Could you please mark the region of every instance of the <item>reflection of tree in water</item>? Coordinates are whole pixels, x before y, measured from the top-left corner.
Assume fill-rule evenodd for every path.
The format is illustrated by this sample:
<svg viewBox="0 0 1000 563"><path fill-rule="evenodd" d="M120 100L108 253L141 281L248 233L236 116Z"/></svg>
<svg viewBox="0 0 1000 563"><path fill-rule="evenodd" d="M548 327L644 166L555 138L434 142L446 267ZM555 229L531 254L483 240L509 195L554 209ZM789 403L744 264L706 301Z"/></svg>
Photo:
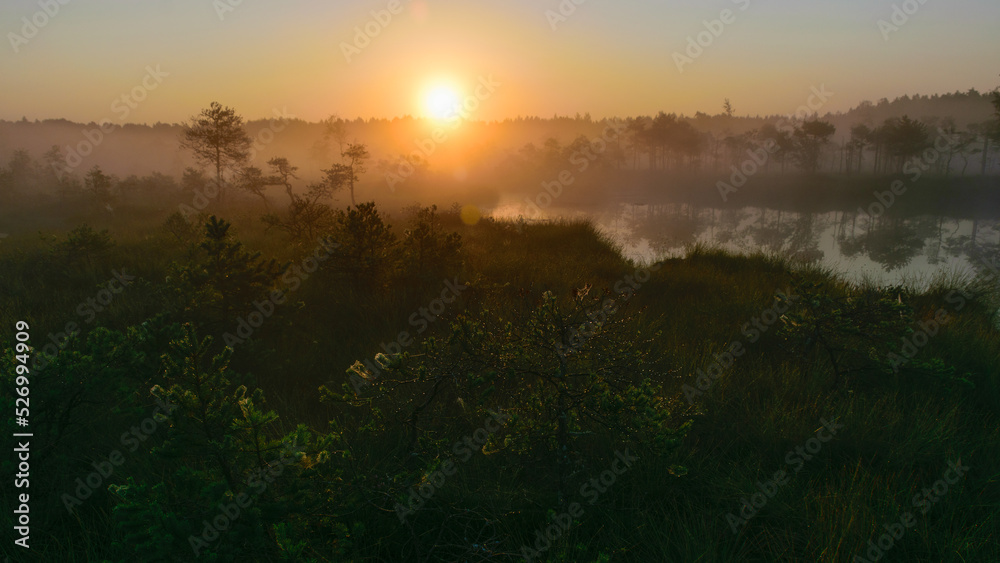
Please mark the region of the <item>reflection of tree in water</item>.
<svg viewBox="0 0 1000 563"><path fill-rule="evenodd" d="M984 275L988 274L995 277L1000 271L1000 222L996 221L992 221L984 231L984 235L988 234L988 238L978 240L978 251L971 258L978 273ZM1000 280L993 279L996 282L1000 282Z"/></svg>
<svg viewBox="0 0 1000 563"><path fill-rule="evenodd" d="M942 243L942 250L950 256L959 257L969 255L970 252L974 252L974 246L971 236L966 234L959 234L957 225L955 229L950 235L944 237Z"/></svg>
<svg viewBox="0 0 1000 563"><path fill-rule="evenodd" d="M859 253L865 254L873 261L881 265L887 273L908 265L920 252L925 247L924 240L938 232L938 221L933 218L926 217L907 220L894 217L883 216L873 220L864 218L858 221L865 224L863 234L857 235L862 225L856 225L857 229L853 230L854 236L841 235L838 239L842 253L846 256L853 256Z"/></svg>
<svg viewBox="0 0 1000 563"><path fill-rule="evenodd" d="M840 252L845 257L852 258L860 254L864 249L863 239L858 237L857 232L859 219L857 213L844 213L841 217L836 236Z"/></svg>
<svg viewBox="0 0 1000 563"><path fill-rule="evenodd" d="M1000 268L1000 223L994 220L986 221L979 219L972 219L972 233L960 235L953 233L945 238L941 248L951 256L964 257L971 263L977 274L982 275L992 274L996 268Z"/></svg>
<svg viewBox="0 0 1000 563"><path fill-rule="evenodd" d="M632 237L636 239L646 238L653 250L662 255L695 243L700 235L715 223L717 211L710 209L699 210L688 204L669 204L655 206L631 207L634 214L631 218L633 220ZM630 211L626 211L625 217L629 218Z"/></svg>
<svg viewBox="0 0 1000 563"><path fill-rule="evenodd" d="M712 224L712 240L717 243L724 245L733 243L737 236L737 231L740 225L751 215L751 211L745 208L739 208L735 209L725 209L714 212L713 216L718 220Z"/></svg>
<svg viewBox="0 0 1000 563"><path fill-rule="evenodd" d="M824 252L819 249L819 237L828 225L819 214L806 213L801 215L795 223L793 232L787 243L788 251L788 257L794 261L810 263L820 261L824 256Z"/></svg>
<svg viewBox="0 0 1000 563"><path fill-rule="evenodd" d="M705 238L716 245L730 245L745 251L766 250L797 261L812 262L823 259L823 253L819 248L819 238L825 227L822 218L816 215L747 208L725 209L699 209L683 203L657 206L628 206L617 210L618 220L631 226L630 233L626 238L632 245L645 238L656 253L664 255L683 248ZM755 212L760 214L754 219Z"/></svg>
<svg viewBox="0 0 1000 563"><path fill-rule="evenodd" d="M940 215L937 219L937 224L936 235L931 237L927 242L926 247L926 257L929 265L937 265L946 261L948 254L943 247L945 239L945 232L952 227L949 223L954 223L954 228L948 236L953 236L959 228L959 223Z"/></svg>
<svg viewBox="0 0 1000 563"><path fill-rule="evenodd" d="M791 235L792 225L783 225L783 214L781 210L771 211L770 218L767 209L761 209L758 219L743 229L742 233L746 246L755 247L776 253L780 252L784 245L785 240Z"/></svg>
<svg viewBox="0 0 1000 563"><path fill-rule="evenodd" d="M819 237L825 228L825 222L819 215L808 213L791 213L780 210L771 210L761 209L759 218L741 231L746 246L763 249L799 262L812 262L823 259L824 254L819 248Z"/></svg>
<svg viewBox="0 0 1000 563"><path fill-rule="evenodd" d="M662 205L623 205L615 208L611 215L620 239L636 245L644 239L658 256L670 255L700 240L742 251L763 251L777 254L798 262L817 262L825 257L820 247L821 237L832 229L832 235L844 259L867 257L890 273L910 265L916 257L924 255L929 266L940 266L955 258L969 262L978 272L1000 267L1000 224L996 221L974 220L971 227L967 220L960 221L941 216L897 217L885 215L874 220L866 213L834 212L822 214L798 213L785 210L747 208L707 209L683 204Z"/></svg>

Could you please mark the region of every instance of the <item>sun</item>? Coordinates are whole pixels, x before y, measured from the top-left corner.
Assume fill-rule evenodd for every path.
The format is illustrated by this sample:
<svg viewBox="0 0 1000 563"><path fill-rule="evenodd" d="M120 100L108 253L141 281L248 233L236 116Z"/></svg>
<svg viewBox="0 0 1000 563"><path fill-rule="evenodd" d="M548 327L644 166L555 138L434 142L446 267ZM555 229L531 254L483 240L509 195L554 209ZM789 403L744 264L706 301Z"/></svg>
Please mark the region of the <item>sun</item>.
<svg viewBox="0 0 1000 563"><path fill-rule="evenodd" d="M428 114L433 117L439 119L448 119L452 117L457 113L460 106L460 97L454 88L442 85L431 88L427 93L425 97L425 108Z"/></svg>

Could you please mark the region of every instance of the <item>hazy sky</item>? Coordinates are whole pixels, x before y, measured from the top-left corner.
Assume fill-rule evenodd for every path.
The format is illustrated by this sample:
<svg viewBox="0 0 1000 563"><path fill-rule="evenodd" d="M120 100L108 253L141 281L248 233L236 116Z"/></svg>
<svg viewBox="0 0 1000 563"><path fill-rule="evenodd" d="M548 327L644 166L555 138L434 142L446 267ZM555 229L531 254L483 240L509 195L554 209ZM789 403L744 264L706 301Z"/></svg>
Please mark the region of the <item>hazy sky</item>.
<svg viewBox="0 0 1000 563"><path fill-rule="evenodd" d="M660 111L719 113L724 98L730 98L737 114L790 113L809 99L811 86L834 93L821 112L845 110L865 99L977 89L984 92L1000 85L1000 2L993 0L822 0L725 0L691 1L531 0L375 0L328 2L297 0L45 0L59 7L50 18L34 0L3 0L0 13L5 44L0 50L0 119L63 117L77 121L181 122L214 100L234 107L247 118L271 117L277 109L310 121L336 113L343 117L387 117L428 114L428 91L441 87L472 96L480 79L500 84L479 90L482 99L468 117L489 120L522 115L550 116L590 112L594 116L651 114ZM879 19L892 24L893 4L914 12L898 29L880 28ZM688 40L699 35L706 46L679 69L676 54L687 56ZM729 22L715 25L717 38L703 24L730 9ZM141 101L130 101L127 113L120 97L134 90ZM33 35L21 18L44 23ZM376 35L357 39L356 26ZM161 70L159 77L147 77L147 67ZM381 25L370 12L383 12ZM344 45L358 45L345 57Z"/></svg>

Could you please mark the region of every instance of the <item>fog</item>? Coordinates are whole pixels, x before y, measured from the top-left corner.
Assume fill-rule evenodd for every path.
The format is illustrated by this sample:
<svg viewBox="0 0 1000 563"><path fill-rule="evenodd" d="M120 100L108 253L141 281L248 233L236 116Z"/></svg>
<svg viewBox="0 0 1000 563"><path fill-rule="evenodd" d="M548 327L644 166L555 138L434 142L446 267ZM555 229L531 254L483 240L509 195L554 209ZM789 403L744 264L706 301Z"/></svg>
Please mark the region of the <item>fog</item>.
<svg viewBox="0 0 1000 563"><path fill-rule="evenodd" d="M836 127L818 171L836 173L848 171L844 161L854 125L876 128L891 118L909 117L925 126L930 141L945 133L968 137L949 163L951 173L981 173L981 132L993 115L989 96L974 91L863 102L847 113L819 114L804 106L790 109L787 115L749 117L720 113L686 116L661 112L660 116L637 116L596 120L588 116L510 119L496 123L466 120L459 114L447 119L410 118L346 120L333 116L318 124L302 121L282 107L265 119L247 118L245 129L254 143L248 165L266 168L267 159L280 155L299 167L303 184L319 179L324 168L337 161L339 149L346 142L365 143L373 157L368 175L362 179L368 199L409 197L442 202L449 197L470 201L496 201L555 178L567 169L585 186L606 182L601 174L613 170L625 185L642 184L633 172L654 171L667 180L656 187L670 195L670 178L687 175L724 176L729 166L745 160L745 150L763 143L772 127L790 132L805 120L818 118ZM55 145L62 155L64 171L81 176L95 166L120 178L157 172L179 178L187 167L197 166L190 153L178 147L184 124L74 123L59 118L40 121L0 121L0 162L9 160L15 150L24 150L37 161ZM769 165L766 173L799 171L785 155L776 155L782 164ZM874 146L868 145L860 166L863 172L871 169ZM996 166L995 156L989 152L987 167L991 173ZM670 119L658 131L657 117ZM18 186L18 191L31 192L32 186ZM192 116L201 108L190 108Z"/></svg>
<svg viewBox="0 0 1000 563"><path fill-rule="evenodd" d="M921 221L920 217L961 222L997 219L997 200L991 190L998 167L996 154L985 136L992 110L989 96L971 91L861 103L849 112L821 115L804 107L783 116L739 117L728 104L721 113L687 116L671 114L595 120L589 116L508 119L497 123L466 120L460 112L444 119L345 120L334 115L319 123L308 123L280 108L270 118L245 121L245 130L252 142L247 160L239 166L269 171L268 160L281 156L298 169L286 185L262 185L255 197L233 186L231 195L263 210L280 209L290 203L285 192L304 194L310 185L323 182L325 171L340 161L346 145L363 144L371 155L356 187L356 201L372 201L397 212L410 205L473 206L480 214L533 221L582 216L595 221L623 247L644 246L633 256L647 260L660 259L694 243L716 246L739 239L739 251L761 250L808 257L845 274L894 283L953 270L972 271L969 260L926 259L913 268L888 260L879 274L853 260L834 259L838 252L817 249L812 236L796 240L793 217L826 217L825 222L868 220L868 237L884 236L887 221ZM77 212L95 204L87 192L86 174L97 169L110 178L107 213L134 206L158 210L162 219L187 202L198 199L197 186L182 177L197 170L212 177L180 143L187 124L81 124L59 120L0 122L0 162L4 162L2 230L12 234L70 225L54 216L25 217L18 209L46 202L78 202ZM705 236L704 214L723 217L750 210L761 214L760 230ZM827 125L811 155L802 128L809 122ZM645 217L625 234L614 226L626 208ZM763 237L763 223L769 210L785 225ZM914 187L908 195L895 195L888 189L896 179ZM337 207L351 203L346 191L334 191L330 202ZM689 210L685 218L660 211L678 204ZM690 229L685 235L646 235L664 229ZM826 238L846 244L844 237L827 233ZM240 170L229 170L234 182Z"/></svg>

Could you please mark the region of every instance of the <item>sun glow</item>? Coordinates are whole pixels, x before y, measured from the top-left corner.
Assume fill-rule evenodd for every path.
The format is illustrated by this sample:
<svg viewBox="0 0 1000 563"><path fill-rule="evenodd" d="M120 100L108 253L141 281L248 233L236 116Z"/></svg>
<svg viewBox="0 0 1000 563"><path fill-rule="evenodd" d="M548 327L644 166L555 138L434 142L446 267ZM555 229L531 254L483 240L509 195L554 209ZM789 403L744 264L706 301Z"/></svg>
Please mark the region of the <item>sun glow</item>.
<svg viewBox="0 0 1000 563"><path fill-rule="evenodd" d="M430 89L426 94L424 103L426 112L432 117L439 119L448 119L452 117L457 113L460 106L460 97L456 90L449 86L440 85Z"/></svg>

